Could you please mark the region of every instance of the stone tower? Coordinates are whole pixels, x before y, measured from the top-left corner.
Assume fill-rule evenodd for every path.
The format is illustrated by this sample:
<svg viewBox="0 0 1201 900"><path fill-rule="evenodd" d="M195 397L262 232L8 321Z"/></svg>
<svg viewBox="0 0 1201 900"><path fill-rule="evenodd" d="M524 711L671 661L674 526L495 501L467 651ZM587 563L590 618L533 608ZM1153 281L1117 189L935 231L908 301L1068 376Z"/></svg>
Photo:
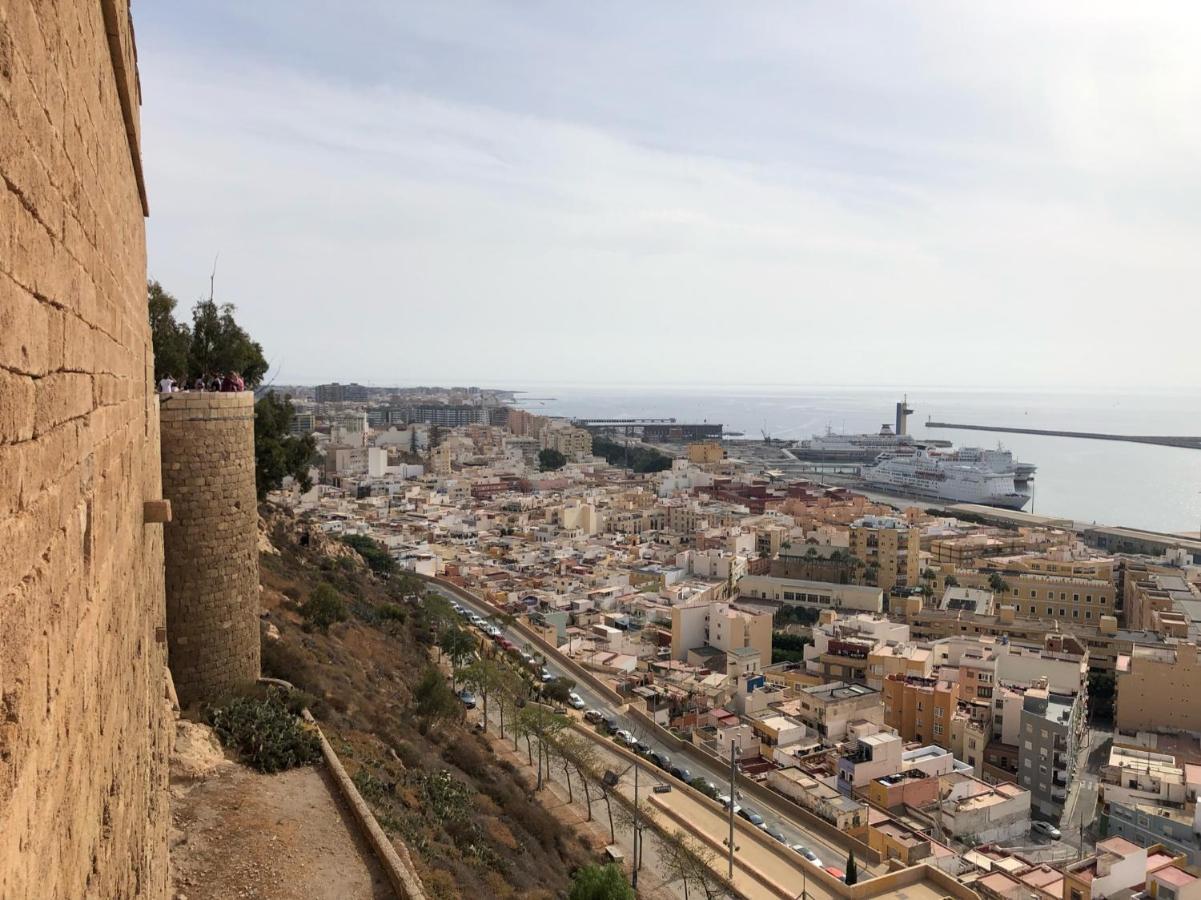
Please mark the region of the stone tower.
<svg viewBox="0 0 1201 900"><path fill-rule="evenodd" d="M253 417L254 394L185 392L164 396L160 408L163 496L172 502L172 522L165 527L166 613L169 664L180 703L183 708L196 701L216 700L237 687L254 681L260 675L259 592Z"/></svg>

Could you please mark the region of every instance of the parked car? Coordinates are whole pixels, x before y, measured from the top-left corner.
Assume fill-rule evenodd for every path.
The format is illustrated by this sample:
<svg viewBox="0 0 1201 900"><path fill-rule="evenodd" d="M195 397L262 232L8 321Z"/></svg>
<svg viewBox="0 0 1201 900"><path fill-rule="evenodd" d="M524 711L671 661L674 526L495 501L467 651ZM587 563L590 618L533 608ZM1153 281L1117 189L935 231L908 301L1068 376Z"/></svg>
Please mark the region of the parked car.
<svg viewBox="0 0 1201 900"><path fill-rule="evenodd" d="M674 764L670 769L670 774L678 779L687 783L692 781L692 777L690 771L686 768Z"/></svg>
<svg viewBox="0 0 1201 900"><path fill-rule="evenodd" d="M741 813L741 807L736 802L731 801L729 795L722 794L716 798L723 808L727 810L731 808L731 803L733 802L733 810L736 815Z"/></svg>
<svg viewBox="0 0 1201 900"><path fill-rule="evenodd" d="M578 710L586 708L586 702L574 691L568 693L568 704L573 708Z"/></svg>
<svg viewBox="0 0 1201 900"><path fill-rule="evenodd" d="M766 826L763 830L770 836L782 844L787 844L787 838L783 831L777 826Z"/></svg>
<svg viewBox="0 0 1201 900"><path fill-rule="evenodd" d="M704 778L698 778L691 782L692 786L702 793L712 799L717 799L719 795L719 791L714 783Z"/></svg>
<svg viewBox="0 0 1201 900"><path fill-rule="evenodd" d="M1031 825L1031 832L1043 835L1054 840L1059 840L1062 836L1061 831L1049 822L1041 821L1034 821Z"/></svg>
<svg viewBox="0 0 1201 900"><path fill-rule="evenodd" d="M671 761L669 757L658 751L652 751L649 757L651 761L655 763L660 768L666 771L670 769L671 765Z"/></svg>
<svg viewBox="0 0 1201 900"><path fill-rule="evenodd" d="M762 827L764 824L764 818L756 812L749 808L741 808L738 813L741 817L756 827Z"/></svg>
<svg viewBox="0 0 1201 900"><path fill-rule="evenodd" d="M824 865L818 856L809 848L801 844L793 844L790 849L802 856L806 861L820 868Z"/></svg>
<svg viewBox="0 0 1201 900"><path fill-rule="evenodd" d="M590 723L595 724L599 724L605 720L605 716L600 710L594 709L588 709L584 714L584 719Z"/></svg>
<svg viewBox="0 0 1201 900"><path fill-rule="evenodd" d="M652 751L650 745L642 741L637 741L633 748L636 753L642 756L646 756Z"/></svg>
<svg viewBox="0 0 1201 900"><path fill-rule="evenodd" d="M603 727L605 731L611 734L619 730L620 726L618 719L614 716L610 715L603 715L602 718Z"/></svg>
<svg viewBox="0 0 1201 900"><path fill-rule="evenodd" d="M832 865L824 867L824 871L840 881L845 881L846 876L843 870Z"/></svg>
<svg viewBox="0 0 1201 900"><path fill-rule="evenodd" d="M466 689L459 692L459 698L466 708L473 709L476 707L476 699L474 694Z"/></svg>
<svg viewBox="0 0 1201 900"><path fill-rule="evenodd" d="M637 741L633 734L627 730L622 729L617 731L614 736L617 741L628 747L633 747L637 742Z"/></svg>
<svg viewBox="0 0 1201 900"><path fill-rule="evenodd" d="M547 683L553 680L554 678L553 674L547 669L543 667L540 672L540 679L543 683Z"/></svg>

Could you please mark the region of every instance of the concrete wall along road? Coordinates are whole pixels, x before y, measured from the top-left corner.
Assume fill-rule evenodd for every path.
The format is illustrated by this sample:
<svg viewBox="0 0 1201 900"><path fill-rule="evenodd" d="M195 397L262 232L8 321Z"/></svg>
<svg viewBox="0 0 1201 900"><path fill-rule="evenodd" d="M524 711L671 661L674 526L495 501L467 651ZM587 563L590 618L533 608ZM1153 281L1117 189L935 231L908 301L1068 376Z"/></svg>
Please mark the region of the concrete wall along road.
<svg viewBox="0 0 1201 900"><path fill-rule="evenodd" d="M782 814L840 847L853 848L858 858L872 865L880 864L880 855L864 842L859 841L775 791L740 774L737 787L762 804ZM728 765L728 760L720 760L656 724L646 711L631 703L625 712L651 735L674 752L691 757L694 761L711 765ZM620 695L590 672L564 656L531 631L518 624L515 628L545 651L552 654L555 661L618 706L626 705L630 699ZM463 588L441 578L424 578L426 580L480 605L487 606L485 601Z"/></svg>
<svg viewBox="0 0 1201 900"><path fill-rule="evenodd" d="M6 899L162 898L167 892L167 760L172 724L164 646L155 639L164 617L162 527L143 523L143 503L160 499L158 402L152 387L152 359L147 310L144 210L137 139L137 88L133 34L126 0L80 0L56 3L0 0L0 896Z"/></svg>
<svg viewBox="0 0 1201 900"><path fill-rule="evenodd" d="M163 492L172 505L173 521L166 526L166 591L169 661L181 707L202 700L214 700L256 680L260 671L259 589L253 423L254 399L252 392L228 393L184 392L163 396L161 406Z"/></svg>

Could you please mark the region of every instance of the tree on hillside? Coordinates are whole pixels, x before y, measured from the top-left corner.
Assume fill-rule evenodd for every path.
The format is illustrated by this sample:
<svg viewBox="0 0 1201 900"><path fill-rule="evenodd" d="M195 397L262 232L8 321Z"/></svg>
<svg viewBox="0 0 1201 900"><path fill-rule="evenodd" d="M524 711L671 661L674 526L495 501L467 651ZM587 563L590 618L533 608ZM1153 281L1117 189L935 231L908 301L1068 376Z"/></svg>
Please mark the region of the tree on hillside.
<svg viewBox="0 0 1201 900"><path fill-rule="evenodd" d="M460 669L476 649L476 642L474 638L461 628L451 627L444 631L439 641L439 648L450 658L452 665L452 683L456 686Z"/></svg>
<svg viewBox="0 0 1201 900"><path fill-rule="evenodd" d="M230 372L240 373L248 388L258 387L267 371L268 367L260 344L252 340L248 334L234 319L234 304L216 304L212 299L198 302L193 309L190 351L190 377L201 375L223 375Z"/></svg>
<svg viewBox="0 0 1201 900"><path fill-rule="evenodd" d="M569 900L634 900L635 896L633 889L626 883L624 873L614 863L602 866L593 864L578 869L573 876L572 886L568 896Z"/></svg>
<svg viewBox="0 0 1201 900"><path fill-rule="evenodd" d="M1008 589L1008 584L999 572L992 572L989 576L988 583L991 590L997 594L1004 594Z"/></svg>
<svg viewBox="0 0 1201 900"><path fill-rule="evenodd" d="M462 673L462 679L465 686L481 696L483 703L483 713L482 722L484 731L487 732L488 720L489 698L504 687L504 677L501 667L495 660L484 658L475 661L466 667ZM502 713L502 737L503 735L503 711Z"/></svg>
<svg viewBox="0 0 1201 900"><path fill-rule="evenodd" d="M254 428L256 471L256 490L259 500L263 500L268 492L279 488L287 476L293 477L304 492L313 486L308 471L315 452L315 442L311 435L297 436L289 433L294 410L288 397L280 398L272 391L255 403L255 417Z"/></svg>
<svg viewBox="0 0 1201 900"><path fill-rule="evenodd" d="M342 542L353 548L366 563L373 573L387 577L398 571L397 563L385 546L367 535L353 534L341 537Z"/></svg>
<svg viewBox="0 0 1201 900"><path fill-rule="evenodd" d="M460 714L461 705L453 690L447 685L443 677L436 669L428 668L425 674L414 690L415 712L426 727L441 721L454 718Z"/></svg>
<svg viewBox="0 0 1201 900"><path fill-rule="evenodd" d="M154 359L154 375L155 383L169 375L181 380L189 377L189 349L191 341L191 332L187 325L178 323L173 313L178 301L161 287L157 281L149 281L148 286L148 309Z"/></svg>
<svg viewBox="0 0 1201 900"><path fill-rule="evenodd" d="M339 594L329 583L321 582L312 592L299 611L305 622L306 628L314 628L326 634L331 625L344 621L347 617L345 606Z"/></svg>
<svg viewBox="0 0 1201 900"><path fill-rule="evenodd" d="M567 462L566 457L560 451L549 448L540 451L538 455L539 465L540 471L554 471L562 468Z"/></svg>

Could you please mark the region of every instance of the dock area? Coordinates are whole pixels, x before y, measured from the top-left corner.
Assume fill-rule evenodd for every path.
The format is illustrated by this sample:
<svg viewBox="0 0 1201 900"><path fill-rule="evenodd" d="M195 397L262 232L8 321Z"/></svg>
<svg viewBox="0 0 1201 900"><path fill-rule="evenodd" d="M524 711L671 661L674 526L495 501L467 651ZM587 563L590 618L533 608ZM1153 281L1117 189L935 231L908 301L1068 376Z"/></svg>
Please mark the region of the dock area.
<svg viewBox="0 0 1201 900"><path fill-rule="evenodd" d="M1012 427L950 423L930 421L926 423L926 428L939 428L1050 436L1084 439L1129 442L1201 450L1201 437L1195 436L1127 435L1119 434Z"/></svg>

